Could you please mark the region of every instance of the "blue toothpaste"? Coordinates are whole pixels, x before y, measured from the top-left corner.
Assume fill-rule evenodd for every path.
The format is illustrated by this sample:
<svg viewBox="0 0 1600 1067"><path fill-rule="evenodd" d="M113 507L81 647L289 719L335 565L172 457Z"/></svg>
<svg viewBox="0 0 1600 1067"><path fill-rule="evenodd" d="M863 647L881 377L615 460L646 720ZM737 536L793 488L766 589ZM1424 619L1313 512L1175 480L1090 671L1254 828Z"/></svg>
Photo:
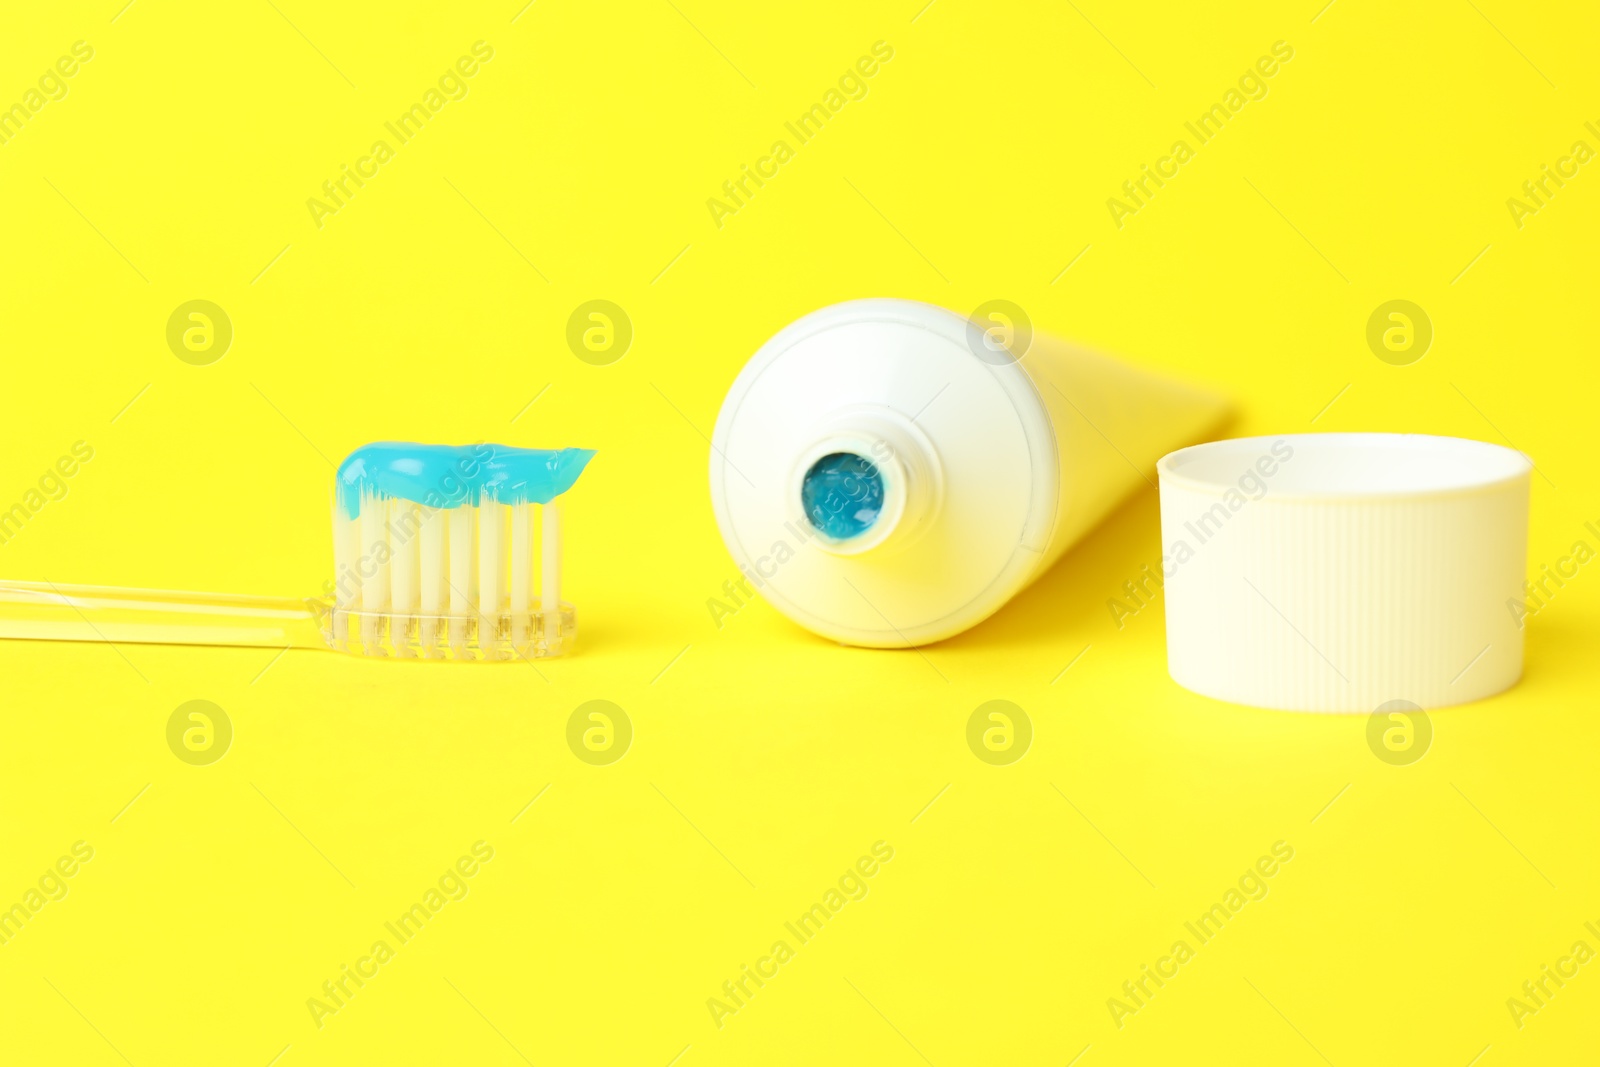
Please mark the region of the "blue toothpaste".
<svg viewBox="0 0 1600 1067"><path fill-rule="evenodd" d="M526 449L484 443L462 446L427 445L401 442L379 442L365 445L350 454L339 467L336 479L338 508L348 519L359 517L363 499L402 499L433 508L476 506L484 499L506 505L546 504L570 489L595 453L592 449L568 448L553 450Z"/></svg>

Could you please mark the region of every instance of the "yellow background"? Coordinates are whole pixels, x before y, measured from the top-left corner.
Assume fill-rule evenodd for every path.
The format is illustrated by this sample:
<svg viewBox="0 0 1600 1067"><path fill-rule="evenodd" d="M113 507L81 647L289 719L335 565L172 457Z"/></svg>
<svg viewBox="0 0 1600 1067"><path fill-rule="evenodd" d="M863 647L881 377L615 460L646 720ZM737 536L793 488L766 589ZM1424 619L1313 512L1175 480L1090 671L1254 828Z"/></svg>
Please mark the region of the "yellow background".
<svg viewBox="0 0 1600 1067"><path fill-rule="evenodd" d="M1597 569L1585 569L1528 626L1526 679L1503 697L1435 714L1433 748L1414 766L1388 766L1366 747L1366 718L1275 714L1203 700L1169 682L1159 605L1115 627L1104 602L1160 551L1155 493L1144 490L1057 568L984 626L920 653L846 650L801 632L760 603L715 626L705 604L734 573L708 506L706 437L732 375L765 338L802 313L844 298L896 294L966 311L997 297L1023 305L1037 327L1226 389L1241 407L1233 434L1385 429L1508 440L1537 459L1529 571L1563 556L1600 512L1591 453L1597 163L1517 228L1505 203L1600 120L1591 9L1488 0L1210 5L935 1L763 5L687 0L352 5L107 0L8 7L0 37L0 101L19 99L79 39L96 53L0 153L4 390L0 506L9 507L78 439L96 454L0 553L5 578L310 596L329 575L329 461L374 438L596 447L600 454L571 497L567 588L581 619L577 654L536 667L400 665L298 651L2 643L0 903L13 902L78 839L96 855L0 954L0 1060L94 1064L593 1063L1224 1063L1571 1064L1600 1037L1600 964L1590 964L1519 1030L1504 1003L1600 921L1595 811ZM471 886L319 1030L305 1004L479 839L496 849ZM1279 839L1296 849L1269 888L1119 1030L1105 1005ZM1295 58L1121 230L1104 203L1281 39ZM896 852L854 901L719 1030L705 1005L879 839ZM479 39L495 58L336 215L315 226L305 204ZM720 230L704 203L881 39L895 57ZM1437 336L1420 363L1390 367L1366 347L1367 316L1396 297L1425 307ZM636 338L619 363L591 367L567 350L567 316L594 297L625 307ZM174 707L214 700L234 722L232 751L208 768L180 763L163 739ZM172 309L197 297L225 308L236 338L214 366L180 363L163 338ZM967 749L966 718L991 698L1025 707L1036 735L1020 763L994 768ZM567 716L591 698L619 703L636 733L620 763L586 766L565 745Z"/></svg>

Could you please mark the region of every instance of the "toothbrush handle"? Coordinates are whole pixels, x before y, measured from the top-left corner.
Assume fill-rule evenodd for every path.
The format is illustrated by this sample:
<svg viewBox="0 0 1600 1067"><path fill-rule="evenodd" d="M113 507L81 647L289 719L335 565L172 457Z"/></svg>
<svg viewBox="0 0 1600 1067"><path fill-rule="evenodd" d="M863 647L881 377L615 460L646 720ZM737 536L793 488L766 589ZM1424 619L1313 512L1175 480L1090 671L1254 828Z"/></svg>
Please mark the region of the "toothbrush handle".
<svg viewBox="0 0 1600 1067"><path fill-rule="evenodd" d="M313 600L58 584L47 582L0 582L0 638L121 643L145 643L291 648L326 648Z"/></svg>

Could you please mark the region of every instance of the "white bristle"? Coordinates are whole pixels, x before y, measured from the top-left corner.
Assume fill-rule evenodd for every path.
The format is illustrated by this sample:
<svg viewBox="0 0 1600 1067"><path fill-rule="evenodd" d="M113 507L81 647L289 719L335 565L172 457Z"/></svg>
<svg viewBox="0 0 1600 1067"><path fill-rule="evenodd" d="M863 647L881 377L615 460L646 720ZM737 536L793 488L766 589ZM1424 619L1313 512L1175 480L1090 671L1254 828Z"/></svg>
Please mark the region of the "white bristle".
<svg viewBox="0 0 1600 1067"><path fill-rule="evenodd" d="M334 604L341 611L335 614L334 639L336 647L344 648L348 640L348 617L346 613L359 608L359 576L355 570L359 554L359 520L349 518L342 507L336 505L333 512L333 530L335 563L334 576Z"/></svg>
<svg viewBox="0 0 1600 1067"><path fill-rule="evenodd" d="M362 642L368 648L376 646L380 639L379 626L383 614L389 612L389 589L390 569L383 562L386 557L388 541L386 526L388 501L369 499L363 501L360 522L360 554L357 568L375 572L369 577L361 573L360 609L363 613Z"/></svg>
<svg viewBox="0 0 1600 1067"><path fill-rule="evenodd" d="M391 591L392 612L395 617L391 622L391 630L397 646L402 647L402 638L409 638L409 630L420 607L419 570L420 551L419 538L420 508L406 501L392 501L393 520L392 524Z"/></svg>
<svg viewBox="0 0 1600 1067"><path fill-rule="evenodd" d="M509 602L512 619L512 640L514 648L520 652L524 652L527 640L527 624L533 590L533 504L521 503L511 508L511 546Z"/></svg>
<svg viewBox="0 0 1600 1067"><path fill-rule="evenodd" d="M561 543L558 507L553 501L542 506L542 570L540 590L540 597L545 635L560 635L560 583Z"/></svg>
<svg viewBox="0 0 1600 1067"><path fill-rule="evenodd" d="M413 614L420 609L420 531L422 518L421 509L406 501L396 501L393 505L390 527L391 549L391 602L395 612Z"/></svg>
<svg viewBox="0 0 1600 1067"><path fill-rule="evenodd" d="M478 509L480 614L497 615L503 610L508 590L506 584L506 545L505 538L506 510L501 504L485 500Z"/></svg>
<svg viewBox="0 0 1600 1067"><path fill-rule="evenodd" d="M448 598L446 583L446 513L438 509L424 508L422 527L418 537L420 561L420 610L423 617L420 629L424 655L433 655L438 641L438 616L443 616Z"/></svg>
<svg viewBox="0 0 1600 1067"><path fill-rule="evenodd" d="M476 506L429 508L404 500L362 495L358 517L350 519L336 506L333 518L336 575L329 637L339 647L379 655L498 659L557 654L572 623L560 604L561 541L559 508L554 504L501 504L486 497Z"/></svg>
<svg viewBox="0 0 1600 1067"><path fill-rule="evenodd" d="M476 575L473 565L475 508L463 506L451 510L449 520L449 567L448 574L450 613L452 617L450 641L453 646L464 646L467 632L467 616L472 612L476 597Z"/></svg>
<svg viewBox="0 0 1600 1067"><path fill-rule="evenodd" d="M506 591L505 586L504 508L498 503L484 498L477 509L478 537L478 602L476 608L479 625L479 641L481 646L487 649L498 640L498 619L501 612Z"/></svg>

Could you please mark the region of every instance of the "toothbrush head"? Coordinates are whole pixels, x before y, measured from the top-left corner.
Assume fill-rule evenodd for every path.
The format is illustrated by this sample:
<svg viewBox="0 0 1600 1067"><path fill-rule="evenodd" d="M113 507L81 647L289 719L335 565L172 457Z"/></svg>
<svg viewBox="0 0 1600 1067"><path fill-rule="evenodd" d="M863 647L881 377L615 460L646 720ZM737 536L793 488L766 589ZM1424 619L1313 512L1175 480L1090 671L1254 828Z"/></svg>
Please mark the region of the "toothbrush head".
<svg viewBox="0 0 1600 1067"><path fill-rule="evenodd" d="M459 447L380 442L357 448L338 469L332 518L335 562L334 597L318 606L325 639L333 649L359 654L405 658L500 660L554 656L564 652L575 636L575 611L560 599L561 536L558 497L570 488L595 453L588 449L532 450L483 443Z"/></svg>

